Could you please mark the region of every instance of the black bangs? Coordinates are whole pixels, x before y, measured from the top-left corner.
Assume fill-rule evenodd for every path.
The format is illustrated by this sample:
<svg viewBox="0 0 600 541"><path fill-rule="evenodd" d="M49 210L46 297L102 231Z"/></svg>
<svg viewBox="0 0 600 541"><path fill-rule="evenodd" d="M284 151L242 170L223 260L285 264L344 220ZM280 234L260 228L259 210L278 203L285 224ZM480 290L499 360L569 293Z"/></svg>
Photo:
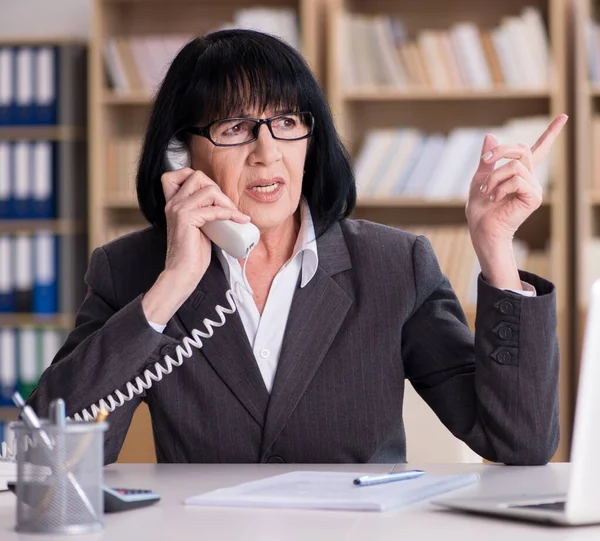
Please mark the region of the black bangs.
<svg viewBox="0 0 600 541"><path fill-rule="evenodd" d="M188 127L205 125L215 120L229 117L262 115L267 109L277 113L299 111L310 112L315 122L305 161L302 194L308 203L319 234L334 223L350 214L356 202L356 187L349 157L337 134L328 104L307 63L299 52L279 38L253 30L232 29L215 32L192 40L184 46L172 62L156 95L148 121L136 179L137 196L141 211L151 224L164 231L166 227L165 202L161 179L166 170L165 153L176 135L183 151L189 143L190 134L184 130Z"/></svg>
<svg viewBox="0 0 600 541"><path fill-rule="evenodd" d="M185 97L184 109L195 111L193 122L205 124L217 119L230 117L247 116L254 112L261 114L268 108L280 112L303 110L309 105L301 97L307 95L307 86L301 75L306 69L300 58L284 48L273 48L272 43L273 38L260 34L244 34L234 30L216 32L207 39L208 45L204 53L198 60L191 78L192 83ZM234 36L239 39L232 42Z"/></svg>

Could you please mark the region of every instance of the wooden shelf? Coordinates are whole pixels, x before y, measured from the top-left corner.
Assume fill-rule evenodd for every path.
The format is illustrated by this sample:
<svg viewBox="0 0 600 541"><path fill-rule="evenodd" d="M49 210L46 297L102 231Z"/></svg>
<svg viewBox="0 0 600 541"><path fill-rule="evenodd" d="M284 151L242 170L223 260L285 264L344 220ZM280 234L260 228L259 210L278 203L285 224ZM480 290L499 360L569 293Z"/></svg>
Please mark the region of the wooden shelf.
<svg viewBox="0 0 600 541"><path fill-rule="evenodd" d="M550 89L518 89L500 88L489 90L464 90L440 91L432 89L405 89L380 87L376 88L351 89L343 92L342 99L350 101L406 101L457 100L496 100L547 99L551 97Z"/></svg>
<svg viewBox="0 0 600 541"><path fill-rule="evenodd" d="M102 99L102 103L108 105L149 105L151 101L152 96L146 92L139 92L124 94L116 93L108 90L104 92Z"/></svg>
<svg viewBox="0 0 600 541"><path fill-rule="evenodd" d="M410 199L396 197L388 198L372 198L362 197L357 200L356 208L396 208L403 209L446 208L464 208L466 204L466 200L462 199ZM542 207L551 205L551 198L547 197L542 203Z"/></svg>
<svg viewBox="0 0 600 541"><path fill-rule="evenodd" d="M79 233L84 230L84 226L76 221L63 219L51 220L37 220L31 219L27 220L11 219L2 219L0 222L0 232L5 233L28 232L32 233L41 230L48 230L57 235L71 235Z"/></svg>
<svg viewBox="0 0 600 541"><path fill-rule="evenodd" d="M5 327L51 327L70 328L73 326L75 317L71 314L48 314L16 313L0 313L0 328Z"/></svg>
<svg viewBox="0 0 600 541"><path fill-rule="evenodd" d="M104 207L108 209L138 209L139 207L137 200L134 196L130 195L122 194L124 195L113 195L105 199L104 203Z"/></svg>
<svg viewBox="0 0 600 541"><path fill-rule="evenodd" d="M6 406L2 406L0 409L0 421L8 421L17 420L19 412L16 407Z"/></svg>
<svg viewBox="0 0 600 541"><path fill-rule="evenodd" d="M49 45L53 46L72 45L86 45L87 43L85 39L66 36L37 36L33 35L31 36L21 35L23 36L8 37L4 36L0 37L0 46L13 46L17 45L30 46L40 46Z"/></svg>
<svg viewBox="0 0 600 541"><path fill-rule="evenodd" d="M31 140L72 141L85 139L85 131L81 128L74 126L0 126L0 140L18 140L22 139Z"/></svg>

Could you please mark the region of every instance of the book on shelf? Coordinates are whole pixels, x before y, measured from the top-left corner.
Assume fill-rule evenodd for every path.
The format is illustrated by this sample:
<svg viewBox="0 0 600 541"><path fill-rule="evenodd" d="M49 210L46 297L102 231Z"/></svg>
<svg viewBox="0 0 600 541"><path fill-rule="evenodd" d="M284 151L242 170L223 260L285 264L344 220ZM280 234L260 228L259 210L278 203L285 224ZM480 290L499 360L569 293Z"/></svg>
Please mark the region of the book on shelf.
<svg viewBox="0 0 600 541"><path fill-rule="evenodd" d="M355 173L359 198L380 199L399 198L432 200L467 199L470 183L479 163L483 140L486 134L493 133L501 144L522 142L532 145L547 126L549 119L546 115L511 119L502 126L476 127L456 127L447 134L439 133L428 133L413 127L406 127L375 129L367 132L354 162ZM535 174L545 192L550 184L550 156L546 156L536 167ZM498 168L508 161L503 159L496 164Z"/></svg>
<svg viewBox="0 0 600 541"><path fill-rule="evenodd" d="M591 19L587 21L585 29L587 56L587 70L589 82L593 84L600 84L600 23Z"/></svg>
<svg viewBox="0 0 600 541"><path fill-rule="evenodd" d="M189 34L151 34L131 36L110 36L104 42L103 56L109 85L117 94L140 92L154 94L165 75L172 61L182 47L195 36ZM253 29L275 35L286 41L296 49L300 48L299 28L296 11L290 8L253 7L236 10L231 21L226 21L212 30L239 28Z"/></svg>
<svg viewBox="0 0 600 541"><path fill-rule="evenodd" d="M464 225L418 226L404 226L400 225L396 227L426 237L430 242L438 260L441 270L450 282L462 306L466 310L475 306L477 301L477 278L481 270L472 245L468 227ZM531 249L522 239L515 239L514 246L516 263L519 269L531 272L547 279L551 279L549 256L547 250Z"/></svg>
<svg viewBox="0 0 600 541"><path fill-rule="evenodd" d="M579 287L579 302L580 306L587 306L592 286L595 280L600 279L600 237L593 236L586 240L582 252L582 262L583 274L581 287Z"/></svg>
<svg viewBox="0 0 600 541"><path fill-rule="evenodd" d="M407 32L400 16L380 14L341 13L338 22L339 76L347 88L374 87L386 86L401 89L430 89L438 91L489 90L498 87L547 90L551 79L551 65L549 39L541 12L535 6L525 6L519 15L503 17L494 28L480 28L474 22L464 21L454 23L444 30L424 28L411 35Z"/></svg>

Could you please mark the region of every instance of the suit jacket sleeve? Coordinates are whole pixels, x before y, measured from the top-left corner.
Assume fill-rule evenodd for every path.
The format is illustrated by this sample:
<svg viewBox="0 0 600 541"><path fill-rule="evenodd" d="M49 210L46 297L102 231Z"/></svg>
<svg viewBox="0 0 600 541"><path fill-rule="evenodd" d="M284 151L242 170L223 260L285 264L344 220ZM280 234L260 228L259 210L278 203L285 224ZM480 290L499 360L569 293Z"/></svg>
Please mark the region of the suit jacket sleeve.
<svg viewBox="0 0 600 541"><path fill-rule="evenodd" d="M406 376L448 429L480 455L489 460L509 464L543 464L549 461L557 448L559 439L558 406L558 384L559 350L556 332L555 290L551 283L532 274L521 272L521 279L536 287L537 297L528 297L494 288L479 275L475 336L471 333L457 298L449 282L441 271L429 241L424 237L418 237L414 244L413 258L416 294L415 307L403 330L403 355Z"/></svg>
<svg viewBox="0 0 600 541"><path fill-rule="evenodd" d="M89 290L78 313L75 327L49 367L44 371L36 388L28 400L38 415L47 417L49 402L58 397L65 399L68 416L72 416L118 390L124 391L126 383L133 380L158 359L162 335L149 326L142 308L140 295L120 308L113 285L109 260L104 248L98 248L93 252L85 280ZM117 409L107 419L109 427L105 440L105 462L110 463L117 459L133 414L141 399L137 396Z"/></svg>

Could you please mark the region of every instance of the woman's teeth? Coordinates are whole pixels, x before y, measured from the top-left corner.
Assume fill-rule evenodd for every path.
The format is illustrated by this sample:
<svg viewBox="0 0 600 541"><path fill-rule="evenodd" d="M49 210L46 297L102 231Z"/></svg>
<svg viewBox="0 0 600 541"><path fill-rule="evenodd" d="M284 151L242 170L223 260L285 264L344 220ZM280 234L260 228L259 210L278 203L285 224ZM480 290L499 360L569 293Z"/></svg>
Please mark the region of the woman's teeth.
<svg viewBox="0 0 600 541"><path fill-rule="evenodd" d="M277 188L278 184L279 183L274 183L269 185L263 186L256 186L251 189L263 193L268 193L272 192Z"/></svg>

